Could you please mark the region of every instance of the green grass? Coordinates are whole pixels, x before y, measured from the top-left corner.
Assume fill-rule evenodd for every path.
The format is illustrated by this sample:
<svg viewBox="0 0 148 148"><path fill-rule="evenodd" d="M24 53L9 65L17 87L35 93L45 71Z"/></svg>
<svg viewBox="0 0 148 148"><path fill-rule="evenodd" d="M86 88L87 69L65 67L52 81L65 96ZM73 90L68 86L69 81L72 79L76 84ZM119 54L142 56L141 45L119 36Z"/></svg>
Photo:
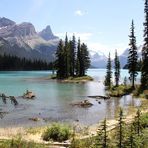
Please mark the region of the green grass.
<svg viewBox="0 0 148 148"><path fill-rule="evenodd" d="M28 142L21 139L23 138L19 137L16 137L18 138L15 138L11 140L0 140L0 148L45 148L47 147L43 144L39 144L32 141L33 142Z"/></svg>
<svg viewBox="0 0 148 148"><path fill-rule="evenodd" d="M108 90L108 95L112 97L121 97L125 95L131 94L136 97L145 98L147 98L148 100L148 90L141 90L140 85L135 85L135 86L134 90L130 85L126 85L120 84L122 85L117 86L119 87L113 86Z"/></svg>
<svg viewBox="0 0 148 148"><path fill-rule="evenodd" d="M68 80L87 80L92 81L94 79L92 77L88 76L84 76L80 77L69 77Z"/></svg>
<svg viewBox="0 0 148 148"><path fill-rule="evenodd" d="M58 79L62 82L69 83L78 83L82 82L93 81L93 78L91 77L86 75L86 76L77 77L77 76L65 78L66 79ZM51 77L51 79L57 79L58 80L56 76L52 76L54 77Z"/></svg>

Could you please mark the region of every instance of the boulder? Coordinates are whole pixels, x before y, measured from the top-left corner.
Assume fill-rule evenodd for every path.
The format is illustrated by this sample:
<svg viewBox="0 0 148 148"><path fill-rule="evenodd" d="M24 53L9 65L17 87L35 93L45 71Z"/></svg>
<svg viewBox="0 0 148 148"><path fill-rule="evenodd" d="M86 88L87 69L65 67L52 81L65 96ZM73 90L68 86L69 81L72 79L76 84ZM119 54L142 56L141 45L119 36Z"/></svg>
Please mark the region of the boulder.
<svg viewBox="0 0 148 148"><path fill-rule="evenodd" d="M25 94L24 93L23 98L29 99L33 99L35 96L36 95L32 92L27 90Z"/></svg>

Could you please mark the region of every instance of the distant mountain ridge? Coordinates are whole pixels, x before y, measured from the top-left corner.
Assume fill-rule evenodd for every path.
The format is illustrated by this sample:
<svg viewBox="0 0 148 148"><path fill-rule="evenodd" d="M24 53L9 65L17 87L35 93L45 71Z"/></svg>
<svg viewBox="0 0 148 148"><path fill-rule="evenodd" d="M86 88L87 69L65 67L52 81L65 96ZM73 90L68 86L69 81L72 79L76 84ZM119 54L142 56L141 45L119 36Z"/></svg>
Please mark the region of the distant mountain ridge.
<svg viewBox="0 0 148 148"><path fill-rule="evenodd" d="M15 55L22 58L24 57L28 59L37 60L35 59L49 62L54 60L54 54L56 50L59 39L58 37L54 36L49 25L42 31L38 33L36 31L34 25L29 22L24 22L20 24L17 24L13 21L7 18L3 17L4 18L0 18L0 54L6 54Z"/></svg>
<svg viewBox="0 0 148 148"><path fill-rule="evenodd" d="M102 53L93 51L90 50L90 55L91 63L92 67L99 68L106 68L107 61L107 57Z"/></svg>
<svg viewBox="0 0 148 148"><path fill-rule="evenodd" d="M103 53L92 51L90 51L90 53L91 63L92 67L101 68L106 68L107 61L108 57L106 57ZM128 47L119 57L121 68L122 68L127 64L128 58L128 49L129 51ZM142 48L144 46L140 45L138 48L138 57L140 60L141 56ZM114 60L112 60L112 65L114 68Z"/></svg>

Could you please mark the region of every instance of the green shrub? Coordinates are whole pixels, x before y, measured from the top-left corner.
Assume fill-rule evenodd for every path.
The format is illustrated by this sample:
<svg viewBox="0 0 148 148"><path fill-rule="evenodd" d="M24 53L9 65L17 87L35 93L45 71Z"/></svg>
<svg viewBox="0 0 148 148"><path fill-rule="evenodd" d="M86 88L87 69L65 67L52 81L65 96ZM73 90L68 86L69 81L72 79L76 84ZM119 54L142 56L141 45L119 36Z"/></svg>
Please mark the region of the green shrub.
<svg viewBox="0 0 148 148"><path fill-rule="evenodd" d="M144 113L140 118L141 118L142 126L144 128L148 127L148 113Z"/></svg>
<svg viewBox="0 0 148 148"><path fill-rule="evenodd" d="M129 94L133 91L132 90L131 86L119 85L118 87L114 86L112 86L109 92L109 95L113 97L121 97L125 95Z"/></svg>
<svg viewBox="0 0 148 148"><path fill-rule="evenodd" d="M70 128L68 126L57 124L53 124L51 127L47 128L47 129L43 134L43 140L48 141L50 140L62 142L63 141L68 140L71 134Z"/></svg>

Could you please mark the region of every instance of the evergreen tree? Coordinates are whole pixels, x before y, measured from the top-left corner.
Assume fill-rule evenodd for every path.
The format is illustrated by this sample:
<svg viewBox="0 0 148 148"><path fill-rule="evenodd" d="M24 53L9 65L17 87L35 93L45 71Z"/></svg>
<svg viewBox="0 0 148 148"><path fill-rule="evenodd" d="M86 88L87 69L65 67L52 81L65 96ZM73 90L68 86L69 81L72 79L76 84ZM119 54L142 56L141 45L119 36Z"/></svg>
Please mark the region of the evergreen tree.
<svg viewBox="0 0 148 148"><path fill-rule="evenodd" d="M81 51L80 49L81 53L80 66L80 75L83 76L86 74L86 70L88 69L90 65L90 61L89 54L86 44L83 43L81 46Z"/></svg>
<svg viewBox="0 0 148 148"><path fill-rule="evenodd" d="M134 131L134 127L131 123L130 127L130 131L129 129L128 132L127 141L125 145L127 147L134 148L138 148L142 147L142 141L141 137L137 136L135 130Z"/></svg>
<svg viewBox="0 0 148 148"><path fill-rule="evenodd" d="M145 6L144 10L145 14L145 21L143 25L144 25L144 43L142 51L142 61L141 76L141 86L143 90L148 89L148 0L145 0Z"/></svg>
<svg viewBox="0 0 148 148"><path fill-rule="evenodd" d="M133 124L135 128L135 131L138 136L140 136L140 135L142 132L142 125L141 120L140 116L141 118L141 113L139 109L138 109L136 114L134 123Z"/></svg>
<svg viewBox="0 0 148 148"><path fill-rule="evenodd" d="M130 128L132 128L130 130L129 143L130 148L134 148L134 131L133 126L132 124Z"/></svg>
<svg viewBox="0 0 148 148"><path fill-rule="evenodd" d="M119 58L117 52L117 51L116 49L115 56L115 60L114 61L115 65L114 70L115 68L115 74L114 72L115 78L115 82L116 88L119 84L120 74L120 63Z"/></svg>
<svg viewBox="0 0 148 148"><path fill-rule="evenodd" d="M64 57L65 69L64 74L65 72L65 77L66 79L69 75L70 67L70 63L69 65L70 61L70 56L69 43L68 41L67 32L65 38L64 52L64 55L63 59Z"/></svg>
<svg viewBox="0 0 148 148"><path fill-rule="evenodd" d="M70 76L74 76L75 74L75 64L76 60L75 62L76 58L75 60L76 54L75 56L76 50L76 44L75 37L73 34L72 40L69 41L69 70Z"/></svg>
<svg viewBox="0 0 148 148"><path fill-rule="evenodd" d="M107 133L107 128L106 117L102 123L101 127L98 132L96 138L95 146L98 147L105 148L109 147L109 139Z"/></svg>
<svg viewBox="0 0 148 148"><path fill-rule="evenodd" d="M125 134L124 127L123 115L123 111L121 108L120 110L118 123L118 127L116 128L118 128L117 135L117 146L120 148L124 148L124 146L125 140L124 142L125 138Z"/></svg>
<svg viewBox="0 0 148 148"><path fill-rule="evenodd" d="M67 76L65 74L66 68L64 56L65 56L64 49L63 41L61 40L60 39L59 44L57 48L56 57L55 65L56 63L57 74L57 78L62 79L60 78L64 78Z"/></svg>
<svg viewBox="0 0 148 148"><path fill-rule="evenodd" d="M138 73L137 72L138 55L137 52L136 39L134 31L135 27L134 29L134 23L132 19L131 32L130 36L129 34L130 41L129 46L130 46L129 50L128 61L128 68L130 76L130 79L132 83L132 88L135 88L135 80L137 76Z"/></svg>
<svg viewBox="0 0 148 148"><path fill-rule="evenodd" d="M111 63L110 52L109 55L107 65L107 70L104 83L106 87L107 86L110 90L112 83L112 79L111 81L112 77L112 68Z"/></svg>
<svg viewBox="0 0 148 148"><path fill-rule="evenodd" d="M81 46L80 39L78 39L77 51L76 62L76 76L80 76L80 69L81 55Z"/></svg>

